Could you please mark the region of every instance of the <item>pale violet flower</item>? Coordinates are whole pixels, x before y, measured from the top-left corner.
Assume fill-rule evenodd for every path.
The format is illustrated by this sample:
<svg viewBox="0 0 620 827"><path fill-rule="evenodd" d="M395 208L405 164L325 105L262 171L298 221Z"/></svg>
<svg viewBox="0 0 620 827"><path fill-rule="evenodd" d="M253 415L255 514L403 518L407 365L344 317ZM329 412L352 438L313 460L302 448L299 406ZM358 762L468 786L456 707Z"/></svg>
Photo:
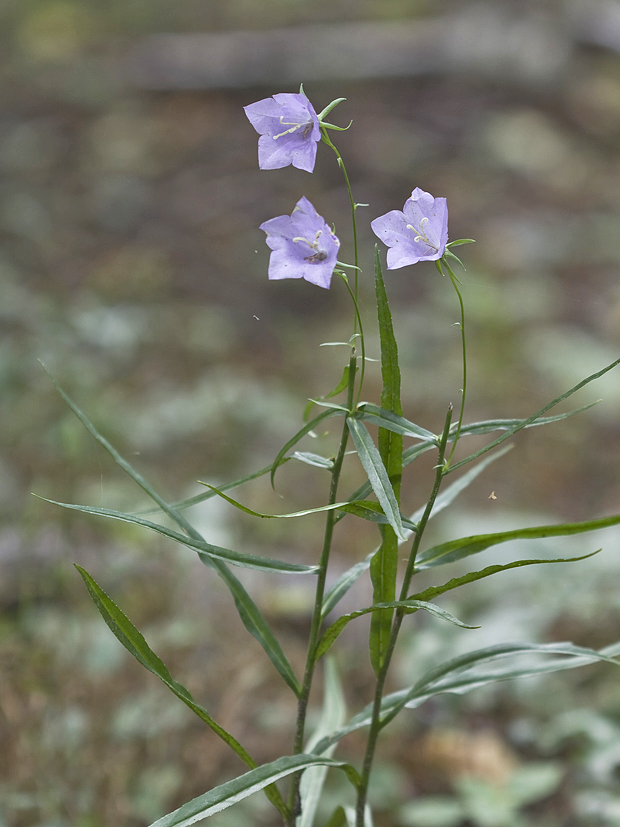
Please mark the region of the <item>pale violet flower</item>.
<svg viewBox="0 0 620 827"><path fill-rule="evenodd" d="M273 280L291 278L302 279L324 288L329 288L332 274L336 264L340 241L306 197L301 197L290 216L281 216L268 220L259 226L267 235L266 242L272 251L269 262L268 277Z"/></svg>
<svg viewBox="0 0 620 827"><path fill-rule="evenodd" d="M295 167L310 172L314 169L317 151L317 143L321 137L318 117L312 105L303 93L280 93L244 107L245 112L251 124L260 135L258 146L259 168L264 169L279 169L291 164Z"/></svg>
<svg viewBox="0 0 620 827"><path fill-rule="evenodd" d="M446 198L436 198L417 187L403 206L403 211L393 210L371 222L372 231L389 247L387 254L387 269L396 269L425 260L433 261L442 258L448 238L448 214Z"/></svg>

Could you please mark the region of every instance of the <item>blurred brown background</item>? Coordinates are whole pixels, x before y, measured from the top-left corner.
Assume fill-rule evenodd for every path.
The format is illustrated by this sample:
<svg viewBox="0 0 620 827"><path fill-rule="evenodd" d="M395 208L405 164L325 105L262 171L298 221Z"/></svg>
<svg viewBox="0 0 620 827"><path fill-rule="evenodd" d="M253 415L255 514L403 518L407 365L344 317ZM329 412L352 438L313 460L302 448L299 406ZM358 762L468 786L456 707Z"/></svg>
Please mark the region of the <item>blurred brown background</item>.
<svg viewBox="0 0 620 827"><path fill-rule="evenodd" d="M0 479L0 827L95 827L112 823L139 827L241 770L235 759L119 647L93 609L71 562L83 563L137 624L177 677L263 762L289 750L293 698L279 687L259 647L247 638L225 590L191 554L126 525L105 524L51 507L29 494L126 510L144 508L144 499L74 419L37 363L40 358L119 449L172 501L197 493L196 479L224 482L265 465L299 426L306 398L326 393L339 379L343 354L319 343L349 338L349 306L340 284L326 292L300 281L269 283L262 221L287 212L305 194L340 234L343 260L352 260L346 191L330 151L321 145L314 175L296 170L258 171L255 134L241 107L266 96L303 87L318 111L336 97L346 97L331 119L352 128L334 137L346 161L359 211L370 356L378 355L372 300L370 219L402 205L415 185L448 199L451 238L474 237L478 243L462 249L470 370L468 419L526 415L618 356L620 335L620 2L613 0L488 1L350 0L1 0L0 283L2 417ZM613 667L591 667L567 675L434 702L410 714L380 755L375 792L378 825L619 825L620 685ZM464 634L423 619L403 651L395 687L454 652L508 639L566 640L599 647L620 638L619 533L609 532L589 539L502 550L499 557L577 554L605 546L594 562L511 572L441 604L484 629ZM596 409L559 425L520 434L514 451L486 473L434 527L438 537L616 513L620 508L618 473L620 377L614 372L574 398L572 407L603 397ZM456 298L431 264L389 273L386 279L400 342L407 417L436 431L461 382ZM213 543L312 563L320 543L321 520L259 524L214 500L188 514ZM310 583L254 576L242 578L280 636L294 666L301 668ZM241 500L262 511L289 511L321 503L327 493L324 472L289 463L279 474L283 501L260 481L238 491ZM370 668L363 653L367 626L360 619L343 636L340 663L353 713L371 697ZM377 538L352 520L337 536L337 570L366 555ZM259 796L213 819L214 826L275 823ZM404 503L414 511L428 490L429 462L408 479ZM380 384L373 366L364 397L376 400ZM362 583L346 606L366 603L369 591ZM342 755L359 756L359 740L343 741ZM355 488L360 474L352 461L343 485ZM329 436L306 449L331 451Z"/></svg>

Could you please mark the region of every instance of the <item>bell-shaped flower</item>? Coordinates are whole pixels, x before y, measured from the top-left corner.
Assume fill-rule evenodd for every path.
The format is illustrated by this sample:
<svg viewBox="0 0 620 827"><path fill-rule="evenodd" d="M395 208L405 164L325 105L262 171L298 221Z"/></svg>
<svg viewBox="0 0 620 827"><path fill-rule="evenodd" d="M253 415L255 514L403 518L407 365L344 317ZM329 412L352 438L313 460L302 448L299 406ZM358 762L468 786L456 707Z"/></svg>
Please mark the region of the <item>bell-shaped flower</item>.
<svg viewBox="0 0 620 827"><path fill-rule="evenodd" d="M416 187L405 204L402 211L393 210L371 222L372 231L389 247L387 254L387 269L396 269L425 260L433 261L441 258L445 250L448 237L448 214L446 198L435 198L430 194Z"/></svg>
<svg viewBox="0 0 620 827"><path fill-rule="evenodd" d="M340 241L306 197L301 197L290 216L279 216L265 222L259 226L267 235L266 242L272 251L270 257L268 272L269 279L303 278L307 281L324 288L329 288L333 271L336 264Z"/></svg>
<svg viewBox="0 0 620 827"><path fill-rule="evenodd" d="M314 169L317 151L317 144L321 137L318 117L312 105L303 93L280 93L244 107L244 111L252 125L260 135L258 146L259 168L264 169L279 169L291 164L295 167L310 172Z"/></svg>

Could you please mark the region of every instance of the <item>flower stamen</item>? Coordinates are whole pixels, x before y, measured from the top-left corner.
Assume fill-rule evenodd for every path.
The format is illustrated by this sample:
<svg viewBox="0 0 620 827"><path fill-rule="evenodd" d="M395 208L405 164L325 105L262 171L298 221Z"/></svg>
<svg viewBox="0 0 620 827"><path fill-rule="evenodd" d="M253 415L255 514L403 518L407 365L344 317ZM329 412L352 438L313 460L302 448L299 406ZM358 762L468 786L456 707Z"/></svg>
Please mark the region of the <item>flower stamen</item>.
<svg viewBox="0 0 620 827"><path fill-rule="evenodd" d="M312 126L312 122L304 123L287 122L283 121L283 116L280 116L280 123L286 126L290 126L290 128L276 135L272 136L274 140L294 132L301 127L305 126L303 134L304 139L307 136L308 128Z"/></svg>
<svg viewBox="0 0 620 827"><path fill-rule="evenodd" d="M423 217L420 222L420 227L418 231L413 225L409 224L406 225L406 229L410 229L416 233L414 240L414 242L423 242L436 251L438 251L439 248L430 241L426 234L424 230L424 225L429 222L429 217Z"/></svg>

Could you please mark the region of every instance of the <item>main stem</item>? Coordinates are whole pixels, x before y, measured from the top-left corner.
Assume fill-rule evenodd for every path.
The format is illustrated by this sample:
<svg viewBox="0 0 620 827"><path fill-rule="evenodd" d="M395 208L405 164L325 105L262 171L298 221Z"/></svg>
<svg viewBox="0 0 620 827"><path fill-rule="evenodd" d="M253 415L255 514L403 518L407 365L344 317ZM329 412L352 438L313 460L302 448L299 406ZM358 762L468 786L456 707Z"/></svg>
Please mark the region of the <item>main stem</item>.
<svg viewBox="0 0 620 827"><path fill-rule="evenodd" d="M303 752L305 724L310 693L316 662L315 653L321 626L321 618L327 571L335 522L335 510L327 511L323 545L318 567L319 568L305 670L298 702L297 722L294 743L294 755ZM329 504L336 503L339 481L349 435L348 427L345 420L341 437L339 449L334 461L330 487ZM287 827L294 827L296 817L301 813L301 803L299 793L301 774L297 774L293 777L289 799L290 815L286 822ZM353 405L356 371L356 356L352 353L349 364L349 377L347 407L351 410Z"/></svg>
<svg viewBox="0 0 620 827"><path fill-rule="evenodd" d="M381 730L391 719L381 721L381 706L385 684L392 657L405 613L403 609L397 609L386 654L378 675L373 704L373 712L359 786L356 813L356 827L364 827L364 819L369 781L378 737ZM417 526L400 594L400 600L405 600L415 568L415 562L423 534L440 488L445 468L445 455L451 423L452 407L449 407L439 447L439 454L434 484L423 515Z"/></svg>

